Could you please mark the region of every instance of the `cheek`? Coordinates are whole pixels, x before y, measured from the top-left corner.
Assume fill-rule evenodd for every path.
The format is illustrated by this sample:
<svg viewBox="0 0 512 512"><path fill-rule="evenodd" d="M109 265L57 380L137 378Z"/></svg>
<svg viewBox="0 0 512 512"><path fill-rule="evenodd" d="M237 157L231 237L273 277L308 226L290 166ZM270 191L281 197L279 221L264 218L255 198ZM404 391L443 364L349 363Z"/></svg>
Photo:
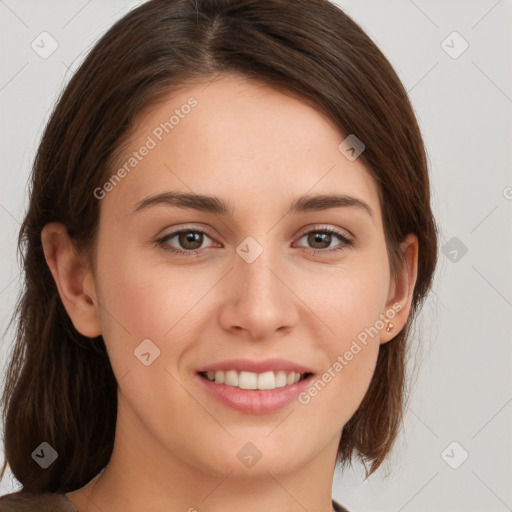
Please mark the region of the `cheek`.
<svg viewBox="0 0 512 512"><path fill-rule="evenodd" d="M321 429L325 432L337 432L349 421L360 405L368 389L373 375L378 352L378 346L359 347L354 353L340 350L336 358L311 384L299 397L299 402L314 415L318 417ZM346 354L352 353L349 360Z"/></svg>
<svg viewBox="0 0 512 512"><path fill-rule="evenodd" d="M330 332L337 348L345 348L346 343L355 338L361 333L373 327L379 319L379 315L385 313L386 300L389 290L389 271L380 258L361 258L360 261L355 261L341 268L331 269L325 276L320 273L316 275L314 284L309 284L310 291L306 293L311 297L319 316L329 328L326 333ZM382 329L381 321L376 328Z"/></svg>
<svg viewBox="0 0 512 512"><path fill-rule="evenodd" d="M218 276L185 266L172 266L161 261L157 263L147 261L132 247L128 247L123 250L106 250L98 268L97 286L103 336L108 349L114 371L119 378L134 367L138 368L140 364L134 353L144 340L149 339L157 347L152 349L158 354L157 364L171 368L177 366L182 355L190 350L198 322L213 315L209 300L203 300L218 280Z"/></svg>
<svg viewBox="0 0 512 512"><path fill-rule="evenodd" d="M195 292L186 288L187 282L186 278L187 274L179 271L172 271L164 265L146 261L132 246L123 250L105 250L105 254L98 269L98 277L102 306L111 314L103 315L103 319L106 326L113 323L117 323L117 328L123 328L136 338L145 337L160 337L171 328L174 317L183 309L182 305Z"/></svg>
<svg viewBox="0 0 512 512"><path fill-rule="evenodd" d="M334 332L314 339L326 355L325 364L321 372L314 380L311 385L299 399L300 403L313 408L324 419L326 431L334 431L349 420L358 408L367 391L374 373L380 346L379 320L382 304L380 297L371 286L366 289L360 287L360 281L357 288L352 291L348 289L333 298L330 309L325 309L322 317Z"/></svg>
<svg viewBox="0 0 512 512"><path fill-rule="evenodd" d="M386 257L379 258L376 251L372 257L362 258L358 263L336 271L325 281L328 286L322 294L318 293L315 311L328 329L321 328L324 335L316 338L316 343L320 344L327 357L324 370L303 398L303 403L317 401L317 407L333 411L333 424L344 424L356 410L364 397L373 376L380 346L380 333L385 325L381 317L384 313L389 284L389 274ZM321 279L315 282L320 285Z"/></svg>

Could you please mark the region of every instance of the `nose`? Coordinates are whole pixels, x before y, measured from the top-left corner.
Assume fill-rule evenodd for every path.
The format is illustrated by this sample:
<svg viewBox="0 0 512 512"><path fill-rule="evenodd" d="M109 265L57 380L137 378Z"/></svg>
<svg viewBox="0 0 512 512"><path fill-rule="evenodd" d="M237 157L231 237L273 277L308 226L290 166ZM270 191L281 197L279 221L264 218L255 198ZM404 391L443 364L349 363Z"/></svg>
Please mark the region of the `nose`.
<svg viewBox="0 0 512 512"><path fill-rule="evenodd" d="M237 254L234 257L234 268L229 273L225 282L224 297L220 319L223 329L235 332L243 332L247 338L255 340L264 340L290 332L300 319L298 308L300 301L293 291L293 279L285 264L283 257L279 250L264 247L261 253L252 263Z"/></svg>

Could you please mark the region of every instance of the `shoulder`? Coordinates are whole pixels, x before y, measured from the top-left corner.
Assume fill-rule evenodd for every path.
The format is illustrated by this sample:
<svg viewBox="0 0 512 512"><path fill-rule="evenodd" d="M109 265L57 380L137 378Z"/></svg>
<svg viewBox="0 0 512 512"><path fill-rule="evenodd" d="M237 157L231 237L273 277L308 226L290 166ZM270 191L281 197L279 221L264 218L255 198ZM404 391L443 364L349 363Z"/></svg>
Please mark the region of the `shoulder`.
<svg viewBox="0 0 512 512"><path fill-rule="evenodd" d="M335 511L336 512L349 512L346 508L341 505L334 500L332 500L333 507Z"/></svg>
<svg viewBox="0 0 512 512"><path fill-rule="evenodd" d="M0 497L0 512L78 512L70 501L64 494L48 493L40 493L36 494L19 491L14 493L8 494Z"/></svg>

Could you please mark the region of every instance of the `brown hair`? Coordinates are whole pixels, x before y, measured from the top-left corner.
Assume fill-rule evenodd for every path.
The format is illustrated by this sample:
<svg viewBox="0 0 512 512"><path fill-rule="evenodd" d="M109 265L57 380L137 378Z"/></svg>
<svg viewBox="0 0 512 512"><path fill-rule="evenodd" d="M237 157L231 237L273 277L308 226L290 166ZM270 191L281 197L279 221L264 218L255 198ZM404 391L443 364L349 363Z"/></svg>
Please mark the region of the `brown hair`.
<svg viewBox="0 0 512 512"><path fill-rule="evenodd" d="M67 492L82 487L108 463L113 448L117 408L117 384L102 337L88 338L77 332L65 310L42 251L41 231L48 222L63 222L79 251L90 251L96 239L100 205L92 192L111 176L113 158L132 130L138 116L174 89L190 80L234 72L294 93L327 115L343 134L355 134L367 147L360 157L378 184L391 273L395 277L403 263L399 244L411 232L419 239L418 277L413 294L412 308L407 324L391 342L381 345L374 377L360 407L345 426L338 450L338 463L350 463L354 455L371 464L371 474L389 453L401 424L404 402L406 350L410 327L430 287L437 258L437 230L431 210L427 161L421 134L405 89L387 59L359 26L337 7L325 0L151 0L123 17L101 38L65 88L46 127L33 165L29 207L19 234L18 249L23 258L24 284L13 319L18 317L16 342L8 370L2 399L6 464L27 492ZM32 451L45 440L58 452L58 459L45 470L32 460Z"/></svg>

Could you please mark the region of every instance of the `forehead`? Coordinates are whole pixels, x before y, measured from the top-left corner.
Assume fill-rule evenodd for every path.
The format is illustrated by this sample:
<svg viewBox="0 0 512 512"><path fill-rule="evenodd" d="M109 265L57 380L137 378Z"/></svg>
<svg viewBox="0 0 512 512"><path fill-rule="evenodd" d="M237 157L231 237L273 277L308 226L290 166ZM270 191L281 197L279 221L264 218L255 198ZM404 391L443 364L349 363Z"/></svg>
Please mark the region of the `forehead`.
<svg viewBox="0 0 512 512"><path fill-rule="evenodd" d="M363 198L380 218L377 185L359 158L351 162L337 148L345 136L328 118L303 101L258 82L237 77L224 77L213 81L188 85L173 92L163 101L139 117L128 146L112 170L113 175L124 167L122 175L104 201L102 208L115 208L115 212L129 214L141 199L149 195L169 190L214 195L228 199L237 213L244 206L255 208L275 206L290 202L293 198L309 193L341 193Z"/></svg>

